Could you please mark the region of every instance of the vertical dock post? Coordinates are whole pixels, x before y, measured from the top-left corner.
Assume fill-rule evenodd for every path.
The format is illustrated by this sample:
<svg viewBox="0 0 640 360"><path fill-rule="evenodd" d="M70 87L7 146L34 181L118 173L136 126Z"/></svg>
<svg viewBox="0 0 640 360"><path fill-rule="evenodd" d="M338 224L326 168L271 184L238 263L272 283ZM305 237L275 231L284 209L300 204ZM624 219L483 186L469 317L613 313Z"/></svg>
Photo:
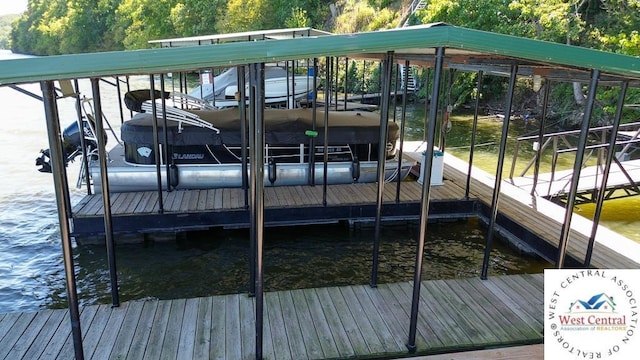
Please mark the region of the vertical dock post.
<svg viewBox="0 0 640 360"><path fill-rule="evenodd" d="M324 142L323 159L324 157L323 166L323 206L326 207L327 205L327 181L328 159L328 118L329 106L331 98L330 89L330 84L331 74L330 70L333 66L333 60L329 57L325 57L325 90L324 123Z"/></svg>
<svg viewBox="0 0 640 360"><path fill-rule="evenodd" d="M547 83L544 89L543 98L543 107L541 117L541 121L538 136L538 146L536 152L533 183L531 191L531 195L534 196L536 189L538 181L539 175L539 171L543 148L544 134L546 126L547 114L547 109L550 91L551 86L551 82L547 81Z"/></svg>
<svg viewBox="0 0 640 360"><path fill-rule="evenodd" d="M118 307L120 304L119 300L118 283L115 253L115 241L113 235L112 218L108 180L107 159L105 139L106 135L104 129L99 81L97 78L92 78L91 81L94 105L96 126L96 138L98 146L98 157L100 162L103 206L104 210L104 217L105 237L107 256L110 273L110 278L112 302L112 307Z"/></svg>
<svg viewBox="0 0 640 360"><path fill-rule="evenodd" d="M158 122L156 104L155 91L155 87L154 74L149 75L150 87L150 99L152 107L152 120L154 140L154 150L153 150L155 161L157 180L157 186L159 206L159 213L163 213L164 209L162 189L161 169L160 158L160 154L158 134Z"/></svg>
<svg viewBox="0 0 640 360"><path fill-rule="evenodd" d="M381 102L380 125L378 145L377 181L376 216L375 221L372 263L372 273L370 283L370 287L376 287L378 274L380 232L384 190L386 154L386 148L388 128L389 112L389 101L391 86L391 79L394 55L390 50L386 55L382 68L383 70L382 77Z"/></svg>
<svg viewBox="0 0 640 360"><path fill-rule="evenodd" d="M486 280L488 272L490 253L492 249L493 236L498 210L499 198L502 180L502 175L507 142L509 125L510 121L513 98L515 87L518 68L517 65L512 65L507 97L507 102L505 107L505 111L498 157L498 162L496 172L491 208L491 213L487 232L485 249L481 275L481 279Z"/></svg>
<svg viewBox="0 0 640 360"><path fill-rule="evenodd" d="M255 124L250 135L252 142L250 146L251 152L250 161L251 175L250 180L252 187L251 205L250 210L253 214L252 219L252 229L256 246L255 257L256 277L255 281L256 333L256 359L263 359L263 328L264 306L263 279L263 248L264 226L264 132L264 98L265 94L264 87L264 63L251 65L254 79L252 89L253 93L249 103L254 103L251 122Z"/></svg>
<svg viewBox="0 0 640 360"><path fill-rule="evenodd" d="M71 242L69 216L67 211L70 207L69 201L64 195L64 188L68 188L68 184L64 175L65 170L64 159L60 135L60 126L57 105L55 98L55 88L52 81L43 81L40 83L43 97L49 145L51 156L52 174L53 176L61 238L69 310L71 322L72 337L74 346L76 360L84 360L84 355L82 341L82 336L78 298L75 275L72 246Z"/></svg>
<svg viewBox="0 0 640 360"><path fill-rule="evenodd" d="M438 103L441 77L443 65L444 51L443 46L436 49L436 61L435 66L431 101L429 102L430 106L428 129L426 136L427 143L425 165L424 176L424 180L422 186L422 193L420 219L420 232L418 240L416 255L413 285L412 305L410 315L410 321L409 336L407 346L409 352L414 353L416 350L416 343L417 323L419 308L422 268L427 230L427 221L429 209L429 203L431 179L431 174L433 162L434 145L436 129Z"/></svg>
<svg viewBox="0 0 640 360"><path fill-rule="evenodd" d="M479 114L479 108L480 100L482 92L483 78L484 72L480 70L477 75L477 89L476 93L475 106L471 136L470 150L468 164L468 168L466 184L465 191L465 199L469 199L470 185L473 164L476 139L477 126Z"/></svg>
<svg viewBox="0 0 640 360"><path fill-rule="evenodd" d="M91 185L90 187L89 169L86 138L84 135L80 137L80 144L82 151L82 162L81 169L82 173L80 175L84 180L87 186L87 195L92 195ZM84 133L84 126L82 110L82 106L80 97L79 92L79 83L77 79L74 79L74 85L76 94L74 96L76 104L76 108L78 127L83 135Z"/></svg>
<svg viewBox="0 0 640 360"><path fill-rule="evenodd" d="M556 261L556 268L563 269L566 255L566 251L575 201L577 189L587 142L590 123L592 113L600 74L600 70L594 69L591 72L591 78L581 127L581 131L578 142L571 183L566 206L564 219L559 241L558 250L558 255Z"/></svg>
<svg viewBox="0 0 640 360"><path fill-rule="evenodd" d="M313 80L312 115L312 132L315 133L316 131L317 117L317 91L318 85L317 81L318 73L318 58L313 58ZM315 186L315 137L310 135L309 140L309 148L308 152L309 174L308 182L310 186Z"/></svg>
<svg viewBox="0 0 640 360"><path fill-rule="evenodd" d="M168 192L172 190L171 164L173 161L171 155L169 151L168 128L168 122L166 114L166 106L164 73L159 75L160 80L161 102L162 109L163 139L164 144L163 151L165 161L166 181L166 188Z"/></svg>
<svg viewBox="0 0 640 360"><path fill-rule="evenodd" d="M401 115L401 120L400 135L398 153L398 162L397 169L398 171L396 191L396 203L400 203L400 198L402 178L402 169L403 153L404 137L406 125L406 109L408 93L407 85L408 81L409 68L410 64L409 60L405 60L403 74L398 74L398 77L403 75L403 83L405 84L403 87L403 97Z"/></svg>
<svg viewBox="0 0 640 360"><path fill-rule="evenodd" d="M606 191L606 187L612 162L614 159L617 136L624 106L624 102L628 87L628 81L624 81L621 85L620 93L613 124L611 131L609 145L607 149L607 155L600 187L597 198L594 216L592 222L592 227L585 256L584 265L585 268L590 267L590 264L594 246L596 235Z"/></svg>
<svg viewBox="0 0 640 360"><path fill-rule="evenodd" d="M248 180L247 147L246 97L246 81L245 66L241 65L237 67L237 80L239 96L238 103L238 108L240 113L241 139L242 176L242 187L244 191L244 203L246 209L249 205L249 198L248 193L249 189Z"/></svg>

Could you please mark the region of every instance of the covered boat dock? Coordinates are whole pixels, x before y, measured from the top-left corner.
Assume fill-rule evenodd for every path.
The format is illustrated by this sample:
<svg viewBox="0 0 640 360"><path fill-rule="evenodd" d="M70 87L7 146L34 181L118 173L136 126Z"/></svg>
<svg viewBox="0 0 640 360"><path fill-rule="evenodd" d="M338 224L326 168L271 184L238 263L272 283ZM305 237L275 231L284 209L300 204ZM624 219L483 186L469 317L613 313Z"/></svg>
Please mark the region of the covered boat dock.
<svg viewBox="0 0 640 360"><path fill-rule="evenodd" d="M113 308L101 314L98 308L82 308L78 305L74 272L72 239L74 215L82 210L70 203L62 153L55 81L91 78L95 104L98 114L102 108L99 77L148 75L153 88L154 75L222 66L249 66L251 93L249 99L249 166L259 170L264 162L263 111L261 76L265 63L305 58L314 59L338 57L363 58L382 62L384 93L391 93L392 63L432 68L431 90L427 125L423 183L419 187L398 182L398 189L414 187L415 216L421 224L413 282L392 286L391 291L376 282L378 235L372 241L372 277L369 287L338 289L340 302L347 305L354 323L347 323L348 316L328 317L342 321L329 327L349 336L361 336L367 345L344 355L362 357L425 354L503 345L542 343L541 275L524 276L528 280L488 278L490 252L498 224L505 218L527 230L534 226L531 215L542 209L536 198L504 195L513 192L502 179L514 90L518 78L542 77L547 85L559 82L581 82L587 86L587 98L566 210L541 220L546 235L539 246L554 238L549 255L557 268L568 266L573 256L583 267L640 267L634 254L600 240L597 213L590 232L576 236L572 211L598 84L621 88L615 123L619 124L628 87L640 87L640 60L632 57L438 24L378 32L108 53L71 55L4 61L0 70L0 85L41 82L49 136L68 291L70 329L63 326L64 313L4 315L0 319L2 348L22 354L45 345L33 345L33 338L66 342L51 356L78 358L108 356L122 334L147 331L149 354L162 354L163 349L172 349L167 358L192 357L195 331L199 329L213 337L197 338L207 344L219 340L214 322L194 320L194 308L206 312L208 303L218 300L181 299L171 303L159 302L151 306L168 308L167 312L148 311L162 315L158 318L144 315L145 323L140 326L122 311L144 314L145 305L130 303L119 308L114 232L117 205L108 191L103 191L96 202L94 215L101 215L110 266ZM461 166L453 159L445 167L445 179L458 184L459 190L442 196L449 199L482 199L488 231L480 278L430 283L422 282L425 237L439 191L431 183L435 147L440 137L436 130L441 119L440 88L445 68L477 73L479 90L484 76L500 76L508 79L496 175L488 175L473 168L474 134L468 163ZM234 337L229 339L231 357L279 358L280 353L272 349L287 349L293 359L304 351L311 358L334 357L317 348L337 346L326 336L310 339L311 329L287 327L293 313L312 321L314 315L300 310L299 303L313 310L310 300L325 310L338 307L324 289L313 289L314 295L291 307L291 300L300 293L265 294L263 290L262 246L264 226L269 219L269 191L264 189L264 172L258 170L249 179L245 212L251 229L252 253L252 297L238 296L223 307L226 319L239 311L249 314L244 327L232 322ZM301 198L321 200L323 207L328 207L330 195L341 201L339 193L354 193L353 189L331 189L326 183L315 185L315 195L302 188L304 197L288 189L283 199L302 209ZM376 230L381 226L386 202L391 200L381 170L373 191L368 195ZM470 318L461 314L472 314L496 321L494 338L476 342L483 333L460 324ZM171 204L200 204L200 195L183 202L185 194L164 192L162 186L158 190L159 212L163 213L170 196L174 197ZM38 338L28 325L57 322L56 328ZM365 318L353 299L373 304L372 317ZM390 105L387 97L382 97L380 123L387 124ZM179 329L165 327L173 319L188 327L184 340ZM293 331L303 340L292 345L277 342L295 334L281 330ZM386 337L379 337L377 323L393 324ZM390 306L375 303L386 294L393 293ZM100 185L109 188L105 161ZM99 142L99 156L106 161L104 144ZM613 155L607 156L605 175L609 172ZM102 121L97 121L98 139L102 139ZM507 293L518 297L518 303L501 296ZM394 351L378 346L388 340ZM521 337L511 339L511 325ZM528 236L523 232L514 236L524 241ZM114 331L100 330L100 322ZM13 324L20 325L21 331L11 331ZM601 208L603 199L598 196L597 207ZM279 316L276 304L284 305ZM636 250L638 244L623 244ZM428 328L440 322L440 329ZM452 307L442 306L445 298ZM463 339L455 339L459 329ZM451 337L445 345L442 336ZM449 182L442 189L452 190ZM385 311L393 308L392 318ZM486 331L486 321L479 320ZM543 88L547 95L551 86Z"/></svg>

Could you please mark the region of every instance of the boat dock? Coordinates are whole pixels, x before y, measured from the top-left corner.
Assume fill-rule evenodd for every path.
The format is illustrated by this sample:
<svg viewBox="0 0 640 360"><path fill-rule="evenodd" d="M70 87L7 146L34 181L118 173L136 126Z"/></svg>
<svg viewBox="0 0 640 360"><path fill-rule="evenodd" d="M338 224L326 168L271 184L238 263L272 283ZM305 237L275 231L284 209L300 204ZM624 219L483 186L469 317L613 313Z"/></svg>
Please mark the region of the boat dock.
<svg viewBox="0 0 640 360"><path fill-rule="evenodd" d="M115 193L111 197L114 233L119 234L166 232L207 229L213 227L236 228L248 227L250 223L243 190L239 188L223 188L204 190L186 190L163 192L164 212L159 211L159 193L152 191L129 193ZM344 221L372 221L376 215L377 184L327 185L326 207L323 203L323 186L286 186L265 188L265 226L314 224ZM414 181L402 182L399 199L396 203L396 182L385 185L383 220L418 220L421 192L421 185ZM473 216L475 200L461 200L462 191L458 186L439 186L433 188L430 215L434 219L442 216L464 218ZM74 207L74 236L84 238L104 234L102 195L87 196Z"/></svg>
<svg viewBox="0 0 640 360"><path fill-rule="evenodd" d="M289 290L265 293L264 359L282 359L401 357L407 355L406 343L411 302L412 282L379 284L373 288L367 285ZM114 308L109 305L95 305L80 307L85 357L91 359L114 358L140 359L149 358L255 358L255 299L245 294L228 295L188 299L131 301ZM415 354L422 355L531 344L542 344L543 340L543 274L526 275L490 276L487 281L477 278L422 281ZM0 359L28 358L32 359L71 358L73 353L68 310L43 310L39 312L0 314ZM503 236L548 242L548 246L557 246L563 207L538 197L522 196L527 193L505 181L500 205L499 230ZM593 266L603 268L639 268L637 243L601 227L592 262ZM176 192L172 201L167 200L168 214L184 205L205 209L207 203L227 204L238 209L243 209L242 190L223 189L200 192ZM445 153L443 186L433 186L432 203L464 199L467 163ZM314 207L322 203L322 187L268 188L265 195L268 206L286 206L299 213L303 206ZM350 208L349 202L360 197L360 205L373 198L370 184L329 186L328 204ZM493 176L473 167L470 188L471 197L485 209L491 196ZM578 259L583 255L587 237L582 230L589 221L578 217L572 224L568 255ZM418 196L421 185L414 181L403 183L402 202L411 202ZM121 194L128 199L138 199L139 208L154 210L142 193ZM127 209L125 198L113 197L114 214ZM386 186L385 200L393 205L395 186ZM89 201L76 206L99 212L99 206ZM481 209L474 214L483 218ZM517 231L529 231L525 237Z"/></svg>
<svg viewBox="0 0 640 360"><path fill-rule="evenodd" d="M515 177L510 180L512 184L529 192L535 191L536 196L557 198L566 196L570 188L573 170L572 169L539 174L536 185L535 190L533 189L534 183L534 176L528 176ZM640 160L629 160L619 162L619 165L613 162L609 172L605 191L609 194L609 198L613 198L624 196L638 195L640 192ZM594 165L582 169L580 173L580 177L577 190L578 198L585 198L585 195L590 195L598 191L602 187L603 171L603 165ZM624 190L624 193L616 195L612 193L617 190ZM592 201L592 199L586 198L585 201Z"/></svg>
<svg viewBox="0 0 640 360"><path fill-rule="evenodd" d="M399 357L408 355L406 345L412 287L410 282L379 284L375 289L365 285L291 290L265 293L264 359L305 359ZM81 322L85 359L255 359L255 299L244 293L200 298L167 300L129 301L114 309L109 305L94 305L81 307ZM543 274L490 277L486 282L477 278L466 279L422 281L416 354L435 354L446 352L543 343ZM25 313L0 314L0 359L70 359L74 354L68 310L59 309Z"/></svg>
<svg viewBox="0 0 640 360"><path fill-rule="evenodd" d="M165 211L159 212L158 192L113 193L111 198L114 234L144 234L206 229L217 227L235 228L248 227L250 223L243 190L238 188L191 190L163 192ZM265 226L314 224L343 221L368 222L375 220L377 184L327 185L326 206L323 202L323 186L265 187ZM511 184L503 180L496 232L526 252L533 252L554 263L565 212L563 207ZM490 209L495 177L473 166L468 199L465 195L468 167L466 162L444 153L443 184L430 187L429 220L478 217L486 222ZM640 251L639 244L599 225L596 241L600 249L593 254L593 267L631 268L640 267ZM418 219L423 185L414 180L400 182L400 197L396 200L397 182L384 184L382 221L409 221ZM88 195L75 205L73 211L73 235L93 242L104 234L102 195ZM572 223L569 241L569 254L577 264L583 262L593 222L576 215ZM408 156L417 159L419 152L411 151Z"/></svg>
<svg viewBox="0 0 640 360"><path fill-rule="evenodd" d="M387 358L544 343L543 274L487 276L494 233L526 252L533 252L561 268L640 268L640 244L599 226L592 240L593 222L571 212L576 194L570 194L567 209L502 180L515 91L526 82L542 95L541 109L548 109L548 96L557 84L588 83L574 162L583 165L594 109L609 112L596 98L599 82L620 89L614 123L620 124L628 86L640 88L639 61L636 57L474 30L438 23L385 31L297 38L295 32L288 38L212 45L39 57L7 61L0 68L0 87L40 82L49 143L52 175L58 210L61 243L69 309L0 315L0 359L103 358L157 359L223 358L228 359ZM264 165L265 64L302 60L315 61L323 61L326 100L332 88L339 92L340 59L354 59L379 63L380 125L388 124L394 65L417 66L431 79L425 99L429 107L424 123L426 167L433 171L436 144L442 146L449 114L456 104L450 100L456 71L477 75L477 83L463 85L477 94L469 157L473 158L477 120L486 76L506 91L496 175L488 174L445 152L443 158L443 184L424 189L416 180L385 184L383 193L377 184L283 187L262 189L263 173L255 170L252 180L258 181L250 202L242 189L227 189L111 194L104 208L102 195L88 195L75 205L70 205L58 106L61 82L83 79L91 82L95 114L103 114L100 78L143 75L149 78L149 95L155 100L157 77L164 93L164 74L234 67L249 76L239 76L240 107L248 106L249 133L241 135L242 143L248 138L248 165L252 170ZM426 227L420 226L413 282L385 284L364 285L265 292L263 286L263 227L341 221L347 222L419 219L422 225L431 220L475 217L489 224L481 275L476 278L422 281ZM251 227L252 248L249 253L254 297L242 294L186 299L135 301L120 304L117 299L117 275L111 277L113 305L80 306L76 286L72 237L104 237L111 274L116 275L114 235L197 230L218 227ZM97 157L106 165L103 116L94 116ZM155 125L153 143L154 157L160 160L159 132ZM373 270L377 271L377 234L374 239ZM100 171L103 188L108 190L107 171ZM78 110L79 127L83 130L82 115ZM401 127L399 139L409 137ZM428 205L421 201L428 194Z"/></svg>

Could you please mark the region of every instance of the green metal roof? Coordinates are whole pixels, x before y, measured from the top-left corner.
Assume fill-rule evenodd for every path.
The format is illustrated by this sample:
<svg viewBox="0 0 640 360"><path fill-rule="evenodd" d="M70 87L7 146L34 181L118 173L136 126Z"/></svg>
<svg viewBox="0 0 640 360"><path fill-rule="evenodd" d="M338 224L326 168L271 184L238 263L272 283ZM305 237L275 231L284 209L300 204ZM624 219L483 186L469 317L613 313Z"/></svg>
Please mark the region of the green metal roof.
<svg viewBox="0 0 640 360"><path fill-rule="evenodd" d="M433 24L384 31L275 40L241 42L196 46L54 56L0 61L0 85L35 82L43 80L50 80L164 73L241 64L332 56L380 58L388 51L394 51L396 61L432 62L436 47L445 47L445 66L471 71L481 69L496 73L504 72L512 64L518 64L521 76L537 73L545 76L578 80L587 78L590 69L599 69L607 80L632 79L632 85L640 86L640 58L578 47L474 30L443 24Z"/></svg>

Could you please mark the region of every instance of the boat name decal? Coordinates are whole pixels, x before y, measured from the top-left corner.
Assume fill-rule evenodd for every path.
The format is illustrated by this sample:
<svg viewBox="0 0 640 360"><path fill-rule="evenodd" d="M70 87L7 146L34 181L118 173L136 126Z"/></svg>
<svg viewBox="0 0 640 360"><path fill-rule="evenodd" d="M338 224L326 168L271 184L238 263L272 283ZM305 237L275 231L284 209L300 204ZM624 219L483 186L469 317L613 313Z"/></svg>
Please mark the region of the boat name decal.
<svg viewBox="0 0 640 360"><path fill-rule="evenodd" d="M201 153L194 153L190 154L190 153L185 154L181 153L173 153L173 159L178 160L200 160L205 158L205 155Z"/></svg>

